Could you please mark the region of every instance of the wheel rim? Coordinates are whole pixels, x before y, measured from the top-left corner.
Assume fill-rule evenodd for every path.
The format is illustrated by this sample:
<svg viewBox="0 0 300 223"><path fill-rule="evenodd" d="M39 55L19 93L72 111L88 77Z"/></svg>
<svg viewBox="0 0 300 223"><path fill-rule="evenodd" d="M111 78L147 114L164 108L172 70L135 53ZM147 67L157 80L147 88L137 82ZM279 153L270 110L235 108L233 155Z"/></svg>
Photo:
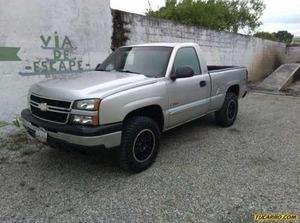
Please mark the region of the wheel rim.
<svg viewBox="0 0 300 223"><path fill-rule="evenodd" d="M144 129L137 135L134 141L133 148L133 153L134 159L138 162L144 162L148 160L151 156L153 153L155 146L155 136L153 132L149 129Z"/></svg>
<svg viewBox="0 0 300 223"><path fill-rule="evenodd" d="M235 101L230 101L229 106L228 104L227 115L229 120L233 120L235 118L236 114L236 105Z"/></svg>

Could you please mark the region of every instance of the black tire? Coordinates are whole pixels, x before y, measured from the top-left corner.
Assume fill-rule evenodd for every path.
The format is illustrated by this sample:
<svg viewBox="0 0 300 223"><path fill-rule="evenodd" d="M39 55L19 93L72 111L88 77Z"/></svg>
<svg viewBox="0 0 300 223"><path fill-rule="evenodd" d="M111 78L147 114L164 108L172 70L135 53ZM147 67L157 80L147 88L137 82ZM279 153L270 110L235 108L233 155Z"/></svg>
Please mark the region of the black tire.
<svg viewBox="0 0 300 223"><path fill-rule="evenodd" d="M154 162L158 152L159 146L160 131L158 126L156 122L149 118L141 116L137 116L129 119L125 121L122 136L121 144L119 154L119 163L122 169L130 172L137 173L142 171L148 168Z"/></svg>
<svg viewBox="0 0 300 223"><path fill-rule="evenodd" d="M222 108L218 111L215 112L215 116L217 124L224 127L228 127L234 124L235 121L238 113L238 98L236 94L230 92L226 94L224 103L223 104Z"/></svg>

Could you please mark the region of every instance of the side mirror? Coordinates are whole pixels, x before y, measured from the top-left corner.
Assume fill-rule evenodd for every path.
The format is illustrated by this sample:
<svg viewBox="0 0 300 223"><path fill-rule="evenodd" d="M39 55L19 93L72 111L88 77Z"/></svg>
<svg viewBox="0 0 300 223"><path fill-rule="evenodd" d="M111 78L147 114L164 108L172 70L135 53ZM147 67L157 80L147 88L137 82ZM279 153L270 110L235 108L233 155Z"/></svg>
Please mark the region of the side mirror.
<svg viewBox="0 0 300 223"><path fill-rule="evenodd" d="M98 64L95 69L97 71L99 71L101 66L101 64Z"/></svg>
<svg viewBox="0 0 300 223"><path fill-rule="evenodd" d="M178 78L186 78L194 76L194 72L192 68L189 66L181 66L183 67L178 67L175 71L175 72L171 74L171 79L174 80Z"/></svg>

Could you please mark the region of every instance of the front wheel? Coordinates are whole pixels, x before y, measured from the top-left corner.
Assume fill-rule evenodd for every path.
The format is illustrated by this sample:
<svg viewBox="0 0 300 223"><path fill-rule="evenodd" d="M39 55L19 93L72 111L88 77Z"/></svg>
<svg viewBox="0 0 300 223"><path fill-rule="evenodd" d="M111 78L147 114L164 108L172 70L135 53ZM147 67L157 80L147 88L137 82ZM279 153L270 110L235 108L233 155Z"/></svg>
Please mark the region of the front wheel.
<svg viewBox="0 0 300 223"><path fill-rule="evenodd" d="M148 117L138 116L129 119L125 122L122 137L121 145L119 155L119 163L122 168L128 171L136 173L140 172L148 168L155 160L158 151L159 145L160 131L157 123Z"/></svg>
<svg viewBox="0 0 300 223"><path fill-rule="evenodd" d="M222 107L219 111L215 112L216 123L224 127L228 127L232 125L235 121L238 113L238 98L236 94L232 93L227 93Z"/></svg>

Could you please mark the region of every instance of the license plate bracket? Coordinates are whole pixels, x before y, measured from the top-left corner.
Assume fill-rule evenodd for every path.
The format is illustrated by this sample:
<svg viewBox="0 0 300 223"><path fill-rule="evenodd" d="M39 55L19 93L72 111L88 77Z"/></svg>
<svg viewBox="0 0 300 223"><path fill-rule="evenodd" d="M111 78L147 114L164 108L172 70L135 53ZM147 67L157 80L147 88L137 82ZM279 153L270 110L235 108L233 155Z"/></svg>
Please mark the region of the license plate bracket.
<svg viewBox="0 0 300 223"><path fill-rule="evenodd" d="M42 128L38 128L35 132L35 138L39 141L43 143L47 143L48 134L47 134L46 130Z"/></svg>

